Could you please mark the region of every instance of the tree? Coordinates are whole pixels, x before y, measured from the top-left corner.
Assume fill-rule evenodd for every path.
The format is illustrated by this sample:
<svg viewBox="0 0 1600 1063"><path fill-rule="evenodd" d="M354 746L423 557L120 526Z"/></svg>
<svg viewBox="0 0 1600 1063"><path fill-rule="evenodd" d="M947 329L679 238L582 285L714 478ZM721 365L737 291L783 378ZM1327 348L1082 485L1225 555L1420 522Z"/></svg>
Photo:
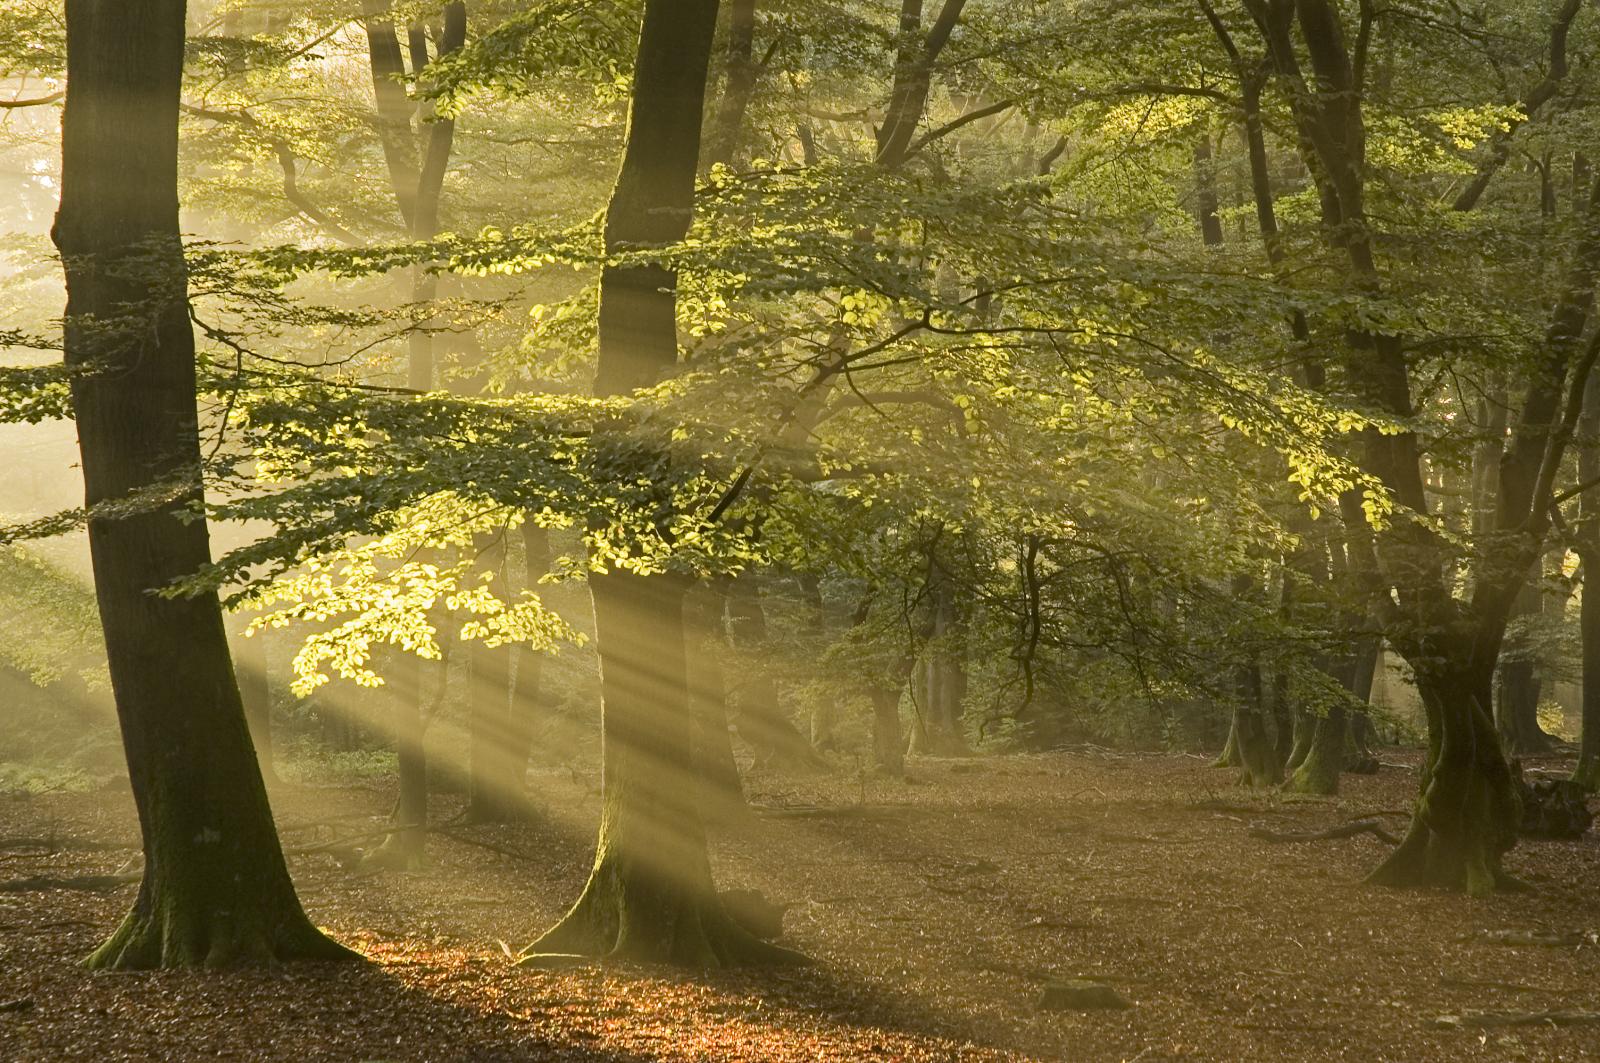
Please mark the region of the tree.
<svg viewBox="0 0 1600 1063"><path fill-rule="evenodd" d="M202 516L194 339L189 321L177 194L178 103L184 53L184 0L71 0L66 9L69 85L63 118L61 203L54 230L68 282L65 345L79 434L96 592L147 868L132 909L118 930L87 961L95 968L210 966L298 959L346 959L355 955L317 931L300 907L278 842L230 659L221 608L215 595L170 596L169 585L210 563L207 526Z"/></svg>
<svg viewBox="0 0 1600 1063"><path fill-rule="evenodd" d="M530 947L530 953L571 952L695 966L722 966L784 957L786 952L759 941L730 920L715 893L698 799L686 657L684 601L690 578L671 572L639 573L616 565L590 576L601 665L603 767L601 820L591 878L568 915ZM606 215L605 242L609 254L668 246L686 236L692 213L708 69L717 16L718 0L647 0L639 40L623 161ZM600 396L623 395L652 386L674 371L678 361L675 276L667 265L612 263L605 266L600 287L599 358L594 388ZM615 445L635 453L641 442L618 438Z"/></svg>

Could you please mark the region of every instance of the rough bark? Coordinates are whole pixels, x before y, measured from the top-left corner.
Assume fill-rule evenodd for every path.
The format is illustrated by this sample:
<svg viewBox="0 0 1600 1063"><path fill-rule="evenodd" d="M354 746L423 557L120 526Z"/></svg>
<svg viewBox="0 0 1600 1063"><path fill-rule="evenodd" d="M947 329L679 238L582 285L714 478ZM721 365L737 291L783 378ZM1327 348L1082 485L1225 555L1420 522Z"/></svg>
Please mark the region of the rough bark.
<svg viewBox="0 0 1600 1063"><path fill-rule="evenodd" d="M221 609L215 594L168 597L153 593L211 562L206 522L186 519L202 501L194 339L190 326L177 194L178 115L185 37L183 0L69 0L66 10L68 85L63 121L62 198L53 233L67 276L66 340L87 505L127 501L154 487L160 494L130 515L91 514L89 544L109 668L143 843L145 870L134 906L116 932L85 961L96 968L212 966L354 956L316 930L300 907L279 845L231 662Z"/></svg>

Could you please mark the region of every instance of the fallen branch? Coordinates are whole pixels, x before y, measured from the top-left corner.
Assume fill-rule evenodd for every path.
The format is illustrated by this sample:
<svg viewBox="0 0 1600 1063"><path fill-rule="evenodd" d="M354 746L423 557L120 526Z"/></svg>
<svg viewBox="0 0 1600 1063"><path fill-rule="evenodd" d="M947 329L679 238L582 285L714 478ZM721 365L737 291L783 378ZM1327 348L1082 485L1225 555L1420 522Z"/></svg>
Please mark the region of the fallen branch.
<svg viewBox="0 0 1600 1063"><path fill-rule="evenodd" d="M1600 1024L1600 1011L1561 1010L1536 1012L1470 1012L1459 1015L1444 1015L1435 1020L1434 1027L1453 1029L1471 1028L1476 1029L1518 1027L1564 1027Z"/></svg>
<svg viewBox="0 0 1600 1063"><path fill-rule="evenodd" d="M1251 837L1274 843L1292 843L1340 839L1363 834L1371 834L1391 845L1398 845L1401 839L1372 819L1351 822L1321 831L1309 832L1282 832L1263 827L1253 827L1248 832Z"/></svg>
<svg viewBox="0 0 1600 1063"><path fill-rule="evenodd" d="M1574 947L1600 940L1600 935L1593 931L1552 931L1544 930L1513 929L1509 930L1484 931L1458 938L1457 943L1481 942L1512 946Z"/></svg>
<svg viewBox="0 0 1600 1063"><path fill-rule="evenodd" d="M140 849L140 844L136 842L107 842L90 839L80 839L69 837L0 837L0 849L18 849L35 848L53 851L71 850L92 851L118 851Z"/></svg>
<svg viewBox="0 0 1600 1063"><path fill-rule="evenodd" d="M107 891L124 885L140 882L143 872L118 875L90 875L66 877L34 876L0 882L0 892L14 893L43 891L59 889L98 892Z"/></svg>

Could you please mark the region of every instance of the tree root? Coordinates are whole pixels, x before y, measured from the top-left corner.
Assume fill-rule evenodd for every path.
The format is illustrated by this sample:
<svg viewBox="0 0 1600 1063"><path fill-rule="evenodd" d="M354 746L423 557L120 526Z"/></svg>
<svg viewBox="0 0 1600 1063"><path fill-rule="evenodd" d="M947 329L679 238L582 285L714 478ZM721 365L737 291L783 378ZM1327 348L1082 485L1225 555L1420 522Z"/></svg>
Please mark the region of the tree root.
<svg viewBox="0 0 1600 1063"><path fill-rule="evenodd" d="M1251 837L1274 843L1294 843L1348 838L1362 834L1370 834L1391 845L1400 845L1402 840L1373 819L1363 819L1320 831L1308 832L1282 832L1259 826L1251 828L1248 833Z"/></svg>
<svg viewBox="0 0 1600 1063"><path fill-rule="evenodd" d="M91 970L144 970L167 968L269 966L287 962L365 962L365 958L328 937L297 912L274 928L243 917L193 917L185 915L150 915L136 909L127 916L116 932L82 962Z"/></svg>
<svg viewBox="0 0 1600 1063"><path fill-rule="evenodd" d="M811 962L805 955L758 938L731 919L714 893L673 884L628 882L612 869L598 867L579 899L564 918L521 953L518 966L545 967L556 957L584 956L599 959L711 969L745 966L796 966Z"/></svg>
<svg viewBox="0 0 1600 1063"><path fill-rule="evenodd" d="M142 878L142 871L125 874L72 876L68 877L34 876L0 882L0 892L30 892L60 889L94 892L102 892L139 882Z"/></svg>

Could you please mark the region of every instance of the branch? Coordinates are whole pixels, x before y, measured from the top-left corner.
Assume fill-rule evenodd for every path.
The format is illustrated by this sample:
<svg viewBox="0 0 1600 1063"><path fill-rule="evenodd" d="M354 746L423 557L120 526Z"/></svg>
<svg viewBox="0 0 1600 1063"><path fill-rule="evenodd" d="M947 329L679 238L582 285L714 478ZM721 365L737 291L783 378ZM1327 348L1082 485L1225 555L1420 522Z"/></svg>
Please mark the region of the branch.
<svg viewBox="0 0 1600 1063"><path fill-rule="evenodd" d="M1551 27L1549 51L1549 69L1545 77L1534 87L1520 104L1524 117L1508 124L1509 128L1496 133L1488 156L1480 165L1473 179L1452 204L1452 210L1466 212L1474 209L1493 178L1509 159L1512 139L1520 126L1533 119L1542 106L1552 98L1568 73L1567 42L1571 26L1582 4L1582 0L1564 0Z"/></svg>
<svg viewBox="0 0 1600 1063"><path fill-rule="evenodd" d="M51 104L62 100L65 95L65 90L59 90L42 97L20 99L0 100L0 109L17 109Z"/></svg>
<svg viewBox="0 0 1600 1063"><path fill-rule="evenodd" d="M905 157L909 158L931 143L969 124L1005 111L1017 105L1017 100L1005 100L969 112L929 132L918 139L906 150Z"/></svg>

